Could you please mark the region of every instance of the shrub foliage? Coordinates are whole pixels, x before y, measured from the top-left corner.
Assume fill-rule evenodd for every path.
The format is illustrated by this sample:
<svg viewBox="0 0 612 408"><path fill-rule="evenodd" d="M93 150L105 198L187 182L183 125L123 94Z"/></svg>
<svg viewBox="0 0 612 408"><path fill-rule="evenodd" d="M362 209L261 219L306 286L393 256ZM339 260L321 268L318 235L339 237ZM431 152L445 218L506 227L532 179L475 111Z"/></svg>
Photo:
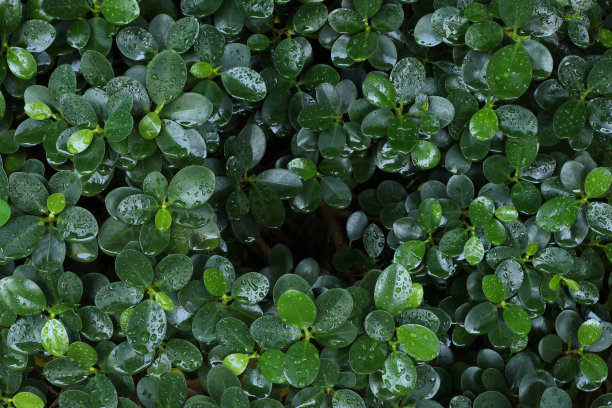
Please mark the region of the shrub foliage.
<svg viewBox="0 0 612 408"><path fill-rule="evenodd" d="M598 408L612 405L611 383L607 382L612 334L609 294L612 245L612 12L607 0L0 0L0 154L0 406L22 408L154 408L394 408L512 408Z"/></svg>

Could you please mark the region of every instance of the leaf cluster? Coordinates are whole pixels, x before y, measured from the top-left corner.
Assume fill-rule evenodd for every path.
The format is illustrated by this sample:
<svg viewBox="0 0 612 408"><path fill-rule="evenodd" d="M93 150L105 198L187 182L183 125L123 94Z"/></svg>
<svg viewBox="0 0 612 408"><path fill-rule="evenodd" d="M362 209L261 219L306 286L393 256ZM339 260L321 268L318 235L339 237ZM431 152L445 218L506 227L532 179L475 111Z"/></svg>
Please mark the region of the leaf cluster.
<svg viewBox="0 0 612 408"><path fill-rule="evenodd" d="M609 0L175 0L0 0L0 407L193 408L371 408L603 407L612 405L608 376L612 345L612 275L612 9Z"/></svg>

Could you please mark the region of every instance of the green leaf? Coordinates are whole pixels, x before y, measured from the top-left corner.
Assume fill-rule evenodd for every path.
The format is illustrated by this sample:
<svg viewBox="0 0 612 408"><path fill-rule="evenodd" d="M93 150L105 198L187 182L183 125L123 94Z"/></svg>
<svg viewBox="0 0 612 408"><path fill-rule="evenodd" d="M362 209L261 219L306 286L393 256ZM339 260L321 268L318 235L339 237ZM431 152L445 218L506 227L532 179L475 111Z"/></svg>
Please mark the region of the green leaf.
<svg viewBox="0 0 612 408"><path fill-rule="evenodd" d="M332 395L332 408L366 408L366 405L361 396L354 391L347 389L336 390Z"/></svg>
<svg viewBox="0 0 612 408"><path fill-rule="evenodd" d="M26 80L34 77L37 72L37 63L31 53L25 49L18 47L8 47L6 54L6 61L11 72L18 78Z"/></svg>
<svg viewBox="0 0 612 408"><path fill-rule="evenodd" d="M364 61L372 56L375 52L378 46L377 34L370 31L364 31L353 36L348 42L346 47L347 53L349 58L356 62Z"/></svg>
<svg viewBox="0 0 612 408"><path fill-rule="evenodd" d="M258 367L259 369L267 380L273 383L284 383L286 380L283 367L285 355L281 350L267 350L261 355Z"/></svg>
<svg viewBox="0 0 612 408"><path fill-rule="evenodd" d="M3 199L0 199L0 227L6 224L10 218L11 212L9 204Z"/></svg>
<svg viewBox="0 0 612 408"><path fill-rule="evenodd" d="M301 331L287 324L277 315L264 315L251 324L250 331L257 344L266 349L282 348L283 349L296 342L300 337Z"/></svg>
<svg viewBox="0 0 612 408"><path fill-rule="evenodd" d="M228 311L226 307L219 302L210 302L203 305L194 316L192 324L192 331L195 338L200 341L212 341L216 339L214 332L215 326L217 322L228 315Z"/></svg>
<svg viewBox="0 0 612 408"><path fill-rule="evenodd" d="M427 233L431 233L435 232L440 225L442 218L442 207L436 199L432 198L428 198L419 204L417 216L417 220L422 229Z"/></svg>
<svg viewBox="0 0 612 408"><path fill-rule="evenodd" d="M487 302L483 302L471 308L467 314L465 320L464 327L467 332L471 334L484 334L490 331L495 325L498 319L498 313L496 307L491 303Z"/></svg>
<svg viewBox="0 0 612 408"><path fill-rule="evenodd" d="M301 127L315 131L320 131L326 129L331 125L334 118L334 112L326 106L319 104L311 104L305 106L300 112L298 116L298 122Z"/></svg>
<svg viewBox="0 0 612 408"><path fill-rule="evenodd" d="M516 333L521 334L528 334L531 329L531 320L527 312L518 306L511 305L504 308L503 313L504 320L510 329Z"/></svg>
<svg viewBox="0 0 612 408"><path fill-rule="evenodd" d="M28 316L40 314L46 306L46 299L44 294L38 285L32 281L24 277L18 276L11 276L0 279L0 300L7 308L17 315Z"/></svg>
<svg viewBox="0 0 612 408"><path fill-rule="evenodd" d="M167 209L161 208L155 214L155 226L160 232L164 232L168 231L172 224L172 217L170 213Z"/></svg>
<svg viewBox="0 0 612 408"><path fill-rule="evenodd" d="M128 24L137 18L140 13L140 9L137 0L103 0L101 6L101 10L106 20L112 24L119 25L123 25Z"/></svg>
<svg viewBox="0 0 612 408"><path fill-rule="evenodd" d="M165 105L159 117L171 120L186 128L192 128L205 124L213 112L213 106L210 100L204 96L197 93L188 92L179 96L170 103ZM147 136L153 135L157 126L157 122L155 116L150 116L150 122L142 123L143 129Z"/></svg>
<svg viewBox="0 0 612 408"><path fill-rule="evenodd" d="M543 393L540 402L540 408L572 408L572 402L571 398L567 393L567 392L559 388L553 387L546 389Z"/></svg>
<svg viewBox="0 0 612 408"><path fill-rule="evenodd" d="M368 75L362 85L362 91L365 98L373 105L382 108L391 108L395 107L397 96L393 83L381 74L375 73Z"/></svg>
<svg viewBox="0 0 612 408"><path fill-rule="evenodd" d="M612 205L602 202L593 202L588 205L586 213L586 220L590 228L597 233L605 237L609 237L612 236Z"/></svg>
<svg viewBox="0 0 612 408"><path fill-rule="evenodd" d="M115 260L115 268L118 278L134 287L143 290L153 281L153 269L148 259L141 253L132 249L125 249L119 253Z"/></svg>
<svg viewBox="0 0 612 408"><path fill-rule="evenodd" d="M554 247L549 247L539 252L533 259L533 266L538 270L551 274L559 274L564 275L569 274L574 267L574 259L570 253L562 248Z"/></svg>
<svg viewBox="0 0 612 408"><path fill-rule="evenodd" d="M186 17L180 19L172 25L168 31L166 38L166 48L181 53L188 51L197 39L199 31L199 24L197 19L192 17Z"/></svg>
<svg viewBox="0 0 612 408"><path fill-rule="evenodd" d="M354 34L361 30L362 26L362 19L358 13L355 10L347 8L336 8L329 14L328 19L329 24L336 32L344 34Z"/></svg>
<svg viewBox="0 0 612 408"><path fill-rule="evenodd" d="M127 224L138 225L144 224L152 219L156 213L159 205L155 198L147 194L134 194L123 199L119 204L117 208L117 212L118 218L127 223Z"/></svg>
<svg viewBox="0 0 612 408"><path fill-rule="evenodd" d="M44 349L49 353L55 356L61 356L65 354L69 347L69 341L68 334L63 324L58 319L49 319L42 329L41 336L41 342Z"/></svg>
<svg viewBox="0 0 612 408"><path fill-rule="evenodd" d="M233 353L226 356L223 360L222 364L227 367L231 369L234 373L234 374L238 375L242 374L245 370L247 366L249 361L249 357L245 354L241 353Z"/></svg>
<svg viewBox="0 0 612 408"><path fill-rule="evenodd" d="M502 303L505 299L505 291L504 286L502 280L498 276L494 275L485 275L482 281L482 288L485 295L487 299L491 302L496 303Z"/></svg>
<svg viewBox="0 0 612 408"><path fill-rule="evenodd" d="M183 406L187 397L187 386L185 378L181 372L171 371L162 374L160 377L160 383L166 385L165 387L159 387L157 393L157 399L159 402L161 407L167 408L179 406Z"/></svg>
<svg viewBox="0 0 612 408"><path fill-rule="evenodd" d="M431 169L438 165L441 159L441 155L440 151L437 146L429 141L424 140L420 140L415 147L411 152L412 159L415 165L419 168L423 170Z"/></svg>
<svg viewBox="0 0 612 408"><path fill-rule="evenodd" d="M11 203L20 210L27 213L35 215L41 215L47 212L47 201L49 194L47 189L40 179L29 173L15 172L9 176L9 192Z"/></svg>
<svg viewBox="0 0 612 408"><path fill-rule="evenodd" d="M501 206L496 209L495 212L495 216L501 221L505 223L510 223L514 221L518 218L518 212L514 207L504 205L506 206Z"/></svg>
<svg viewBox="0 0 612 408"><path fill-rule="evenodd" d="M159 305L154 300L146 299L135 307L133 312L130 315L127 321L126 334L127 339L131 347L138 353L143 354L153 352L162 342L166 333L167 322L165 313Z"/></svg>
<svg viewBox="0 0 612 408"><path fill-rule="evenodd" d="M302 183L295 173L284 169L270 169L264 171L257 175L257 184L268 188L278 195L282 199L286 199L294 197L302 191Z"/></svg>
<svg viewBox="0 0 612 408"><path fill-rule="evenodd" d="M187 77L186 65L181 56L176 51L170 50L165 50L154 57L149 64L146 73L146 87L153 102L159 105L169 103L181 94L185 85Z"/></svg>
<svg viewBox="0 0 612 408"><path fill-rule="evenodd" d="M266 186L257 184L252 186L249 195L249 203L251 211L256 220L266 227L273 228L280 228L282 225L285 219L286 210L279 196Z"/></svg>
<svg viewBox="0 0 612 408"><path fill-rule="evenodd" d="M220 403L221 407L234 408L241 408L250 406L248 397L242 389L241 387L230 387L224 391Z"/></svg>
<svg viewBox="0 0 612 408"><path fill-rule="evenodd" d="M417 371L414 364L408 355L398 351L394 351L386 358L384 367L382 373L382 379L385 386L387 388L396 396L402 396L410 393L417 384Z"/></svg>
<svg viewBox="0 0 612 408"><path fill-rule="evenodd" d="M353 299L347 290L339 288L332 288L323 293L315 300L315 304L317 312L315 322L313 325L313 329L318 332L329 332L338 328L344 324L349 318L353 310Z"/></svg>
<svg viewBox="0 0 612 408"><path fill-rule="evenodd" d="M404 116L398 116L393 119L388 128L387 135L389 145L394 149L402 153L409 153L417 144L419 140L419 129L415 122L411 118Z"/></svg>
<svg viewBox="0 0 612 408"><path fill-rule="evenodd" d="M219 269L215 268L208 268L204 270L204 275L203 277L205 286L207 290L211 295L216 296L223 296L227 291L227 284L226 279L224 275Z"/></svg>
<svg viewBox="0 0 612 408"><path fill-rule="evenodd" d="M491 219L493 215L495 210L495 206L493 201L489 198L485 196L481 196L476 198L470 203L469 208L469 215L471 223L475 226L480 226L484 225Z"/></svg>
<svg viewBox="0 0 612 408"><path fill-rule="evenodd" d="M68 123L74 126L82 128L93 129L96 125L98 121L96 113L92 106L84 97L73 94L65 94L60 97L60 109L62 114Z"/></svg>
<svg viewBox="0 0 612 408"><path fill-rule="evenodd" d="M49 381L52 384L59 387L67 387L75 385L85 380L88 376L90 374L89 367L82 366L72 362L72 361L65 357L61 357L50 361L44 368L43 372L45 379Z"/></svg>
<svg viewBox="0 0 612 408"><path fill-rule="evenodd" d="M82 152L86 150L90 145L94 137L94 133L89 129L81 129L71 134L67 142L67 151L73 154L77 154Z"/></svg>
<svg viewBox="0 0 612 408"><path fill-rule="evenodd" d="M600 383L606 379L608 375L608 368L604 360L600 357L598 355L589 353L582 356L579 361L579 366L580 370L585 377L591 382L596 383Z"/></svg>
<svg viewBox="0 0 612 408"><path fill-rule="evenodd" d="M92 214L87 210L81 207L69 207L60 214L57 219L57 229L61 236L68 242L75 243L91 241L98 233L98 225L96 220Z"/></svg>
<svg viewBox="0 0 612 408"><path fill-rule="evenodd" d="M612 92L612 88L610 76L610 72L612 69L612 58L600 58L590 70L587 80L588 91L603 94L609 94Z"/></svg>
<svg viewBox="0 0 612 408"><path fill-rule="evenodd" d="M498 6L500 15L505 24L512 28L518 28L524 25L529 19L531 17L535 7L535 3L534 0L500 0Z"/></svg>
<svg viewBox="0 0 612 408"><path fill-rule="evenodd" d="M364 321L364 330L372 339L383 342L391 339L395 331L395 323L392 315L383 310L374 310L367 315Z"/></svg>
<svg viewBox="0 0 612 408"><path fill-rule="evenodd" d="M579 207L577 202L574 198L565 196L558 196L547 201L541 206L536 215L536 223L539 228L548 232L556 232L561 231L571 226L574 222L577 216Z"/></svg>
<svg viewBox="0 0 612 408"><path fill-rule="evenodd" d="M502 42L504 34L503 29L497 22L487 20L485 21L477 22L469 26L465 34L465 43L472 49L479 51L487 51L495 48Z"/></svg>
<svg viewBox="0 0 612 408"><path fill-rule="evenodd" d="M116 36L115 41L121 54L128 58L136 61L149 60L157 54L158 50L158 45L156 40L151 33L141 27L133 26L129 26L120 30Z"/></svg>
<svg viewBox="0 0 612 408"><path fill-rule="evenodd" d="M174 206L181 208L193 208L202 205L209 199L213 192L215 187L215 178L213 172L208 168L201 166L189 166L180 170L173 178L169 184L168 189L168 201Z"/></svg>
<svg viewBox="0 0 612 408"><path fill-rule="evenodd" d="M15 408L44 408L45 404L37 395L30 392L19 392L13 396L13 405L15 405Z"/></svg>
<svg viewBox="0 0 612 408"><path fill-rule="evenodd" d="M349 361L351 369L358 374L368 374L376 372L384 366L385 361L387 354L387 343L377 341L371 338L367 335L363 335L356 340L351 346L349 353Z"/></svg>
<svg viewBox="0 0 612 408"><path fill-rule="evenodd" d="M254 19L264 19L271 16L274 10L274 4L273 0L261 0L254 2L247 0L236 0L236 6L240 13L246 17Z"/></svg>
<svg viewBox="0 0 612 408"><path fill-rule="evenodd" d="M580 100L575 98L571 98L563 103L555 112L553 122L553 129L558 138L569 138L575 136L584 127L587 115L587 110L585 104Z"/></svg>
<svg viewBox="0 0 612 408"><path fill-rule="evenodd" d="M217 339L224 348L230 352L251 353L255 345L254 340L250 334L248 326L243 322L233 317L227 317L220 320L216 325L215 331Z"/></svg>
<svg viewBox="0 0 612 408"><path fill-rule="evenodd" d="M170 292L182 289L189 281L193 273L193 264L190 258L181 254L172 254L163 258L155 267L155 286L163 291Z"/></svg>
<svg viewBox="0 0 612 408"><path fill-rule="evenodd" d="M435 334L430 330L423 326L416 324L406 324L397 328L397 337L400 344L405 351L411 356L416 359L424 361L429 361L435 358L440 353L440 342Z"/></svg>
<svg viewBox="0 0 612 408"><path fill-rule="evenodd" d="M262 301L268 293L270 285L268 280L264 275L254 272L249 272L238 277L232 286L232 296L237 302L254 305Z"/></svg>
<svg viewBox="0 0 612 408"><path fill-rule="evenodd" d="M356 11L364 18L369 18L373 16L377 13L381 6L382 0L355 0L353 3Z"/></svg>
<svg viewBox="0 0 612 408"><path fill-rule="evenodd" d="M66 205L66 200L65 196L61 193L55 193L50 195L47 199L47 209L52 213L56 214L61 213L64 209Z"/></svg>
<svg viewBox="0 0 612 408"><path fill-rule="evenodd" d="M580 325L578 332L578 339L582 347L585 347L592 344L598 340L602 335L602 327L599 321L594 319L589 319Z"/></svg>
<svg viewBox="0 0 612 408"><path fill-rule="evenodd" d="M18 0L3 0L0 4L0 33L5 36L10 34L14 32L18 27L22 17L22 3Z"/></svg>
<svg viewBox="0 0 612 408"><path fill-rule="evenodd" d="M434 13L428 13L421 17L414 28L414 37L417 44L423 47L433 47L441 43L444 39L433 29L432 18Z"/></svg>
<svg viewBox="0 0 612 408"><path fill-rule="evenodd" d="M468 21L462 14L458 8L450 6L445 6L437 9L433 14L431 20L433 30L441 36L447 39L457 39L465 33L468 27Z"/></svg>
<svg viewBox="0 0 612 408"><path fill-rule="evenodd" d="M398 103L403 104L407 104L410 102L421 92L425 85L425 69L422 63L417 59L413 57L408 57L399 61L393 68L390 74L390 78L396 90L398 97Z"/></svg>
<svg viewBox="0 0 612 408"><path fill-rule="evenodd" d="M384 234L382 230L378 225L374 224L370 224L366 229L363 236L363 241L366 252L371 258L377 258L381 254L384 249L385 245L385 238Z"/></svg>
<svg viewBox="0 0 612 408"><path fill-rule="evenodd" d="M475 408L487 408L491 407L504 408L511 408L512 406L508 400L501 392L495 391L486 391L481 393L474 399L473 406Z"/></svg>
<svg viewBox="0 0 612 408"><path fill-rule="evenodd" d="M293 387L304 388L313 382L319 372L320 364L319 354L315 346L305 340L294 344L288 349L283 361L284 373L287 380Z"/></svg>
<svg viewBox="0 0 612 408"><path fill-rule="evenodd" d="M471 118L469 124L469 129L470 133L476 140L483 141L488 141L495 135L498 129L498 118L494 111L490 107L485 107L474 114Z"/></svg>
<svg viewBox="0 0 612 408"><path fill-rule="evenodd" d="M273 60L274 65L279 73L286 78L294 78L303 70L306 59L301 43L291 38L287 38L280 41L274 49Z"/></svg>
<svg viewBox="0 0 612 408"><path fill-rule="evenodd" d="M9 220L7 223L0 228L0 258L4 261L19 259L27 256L33 252L43 238L45 231L45 225L41 222L40 217L34 216L19 216Z"/></svg>
<svg viewBox="0 0 612 408"><path fill-rule="evenodd" d="M539 144L537 138L525 139L513 139L507 138L505 145L505 151L509 164L518 169L523 169L533 163L537 156Z"/></svg>
<svg viewBox="0 0 612 408"><path fill-rule="evenodd" d="M304 35L308 35L313 34L322 28L327 21L328 11L324 5L320 3L306 3L299 7L293 18L293 25L297 33Z"/></svg>
<svg viewBox="0 0 612 408"><path fill-rule="evenodd" d="M401 264L394 263L384 270L378 278L375 286L374 295L374 299L377 307L381 309L385 310L394 316L399 314L408 307L408 300L410 296L410 289L412 284L410 274Z"/></svg>
<svg viewBox="0 0 612 408"><path fill-rule="evenodd" d="M588 198L594 198L599 197L603 195L609 190L612 185L612 173L608 168L604 167L597 167L589 172L586 177L584 183L584 190Z"/></svg>
<svg viewBox="0 0 612 408"><path fill-rule="evenodd" d="M221 79L226 91L233 97L241 101L250 102L257 102L263 100L267 93L266 84L260 74L248 67L233 67L224 72Z"/></svg>
<svg viewBox="0 0 612 408"><path fill-rule="evenodd" d="M277 304L277 308L279 315L284 322L298 329L308 329L315 322L317 315L317 310L314 302L306 295L298 290L290 289L283 293L278 300Z"/></svg>
<svg viewBox="0 0 612 408"><path fill-rule="evenodd" d="M48 105L43 102L39 101L30 101L24 105L24 110L27 115L33 119L38 120L44 120L49 118L52 114L52 112Z"/></svg>
<svg viewBox="0 0 612 408"><path fill-rule="evenodd" d="M88 83L95 87L103 87L115 76L111 62L102 54L94 50L88 50L83 53L81 60L81 69L84 77Z"/></svg>
<svg viewBox="0 0 612 408"><path fill-rule="evenodd" d="M311 179L316 176L317 172L316 166L313 161L307 158L302 157L298 157L293 159L287 164L287 168L295 173L303 180Z"/></svg>
<svg viewBox="0 0 612 408"><path fill-rule="evenodd" d="M497 97L504 100L513 99L517 98L525 92L531 83L532 73L531 62L529 56L523 47L518 42L517 44L506 46L496 51L490 59L486 69L486 80L492 93Z"/></svg>

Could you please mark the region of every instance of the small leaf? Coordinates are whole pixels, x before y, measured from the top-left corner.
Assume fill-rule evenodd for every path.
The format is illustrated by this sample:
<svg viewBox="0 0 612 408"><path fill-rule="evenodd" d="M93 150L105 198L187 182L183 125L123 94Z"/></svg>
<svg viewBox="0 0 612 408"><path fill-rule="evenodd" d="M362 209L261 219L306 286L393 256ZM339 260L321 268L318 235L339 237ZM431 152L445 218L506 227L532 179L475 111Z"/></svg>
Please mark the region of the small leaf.
<svg viewBox="0 0 612 408"><path fill-rule="evenodd" d="M29 392L20 392L13 396L12 401L13 405L17 408L43 408L45 404L37 395Z"/></svg>
<svg viewBox="0 0 612 408"><path fill-rule="evenodd" d="M470 119L469 128L470 133L476 140L483 141L488 141L494 136L498 129L498 118L494 111L491 108L485 107L474 114Z"/></svg>
<svg viewBox="0 0 612 408"><path fill-rule="evenodd" d="M112 24L121 25L129 24L139 16L140 10L137 0L104 0L101 5L101 10L106 20Z"/></svg>
<svg viewBox="0 0 612 408"><path fill-rule="evenodd" d="M315 321L317 314L315 303L304 293L293 289L290 289L282 294L278 300L277 304L277 308L279 315L284 322L298 329L308 329Z"/></svg>
<svg viewBox="0 0 612 408"><path fill-rule="evenodd" d="M464 255L467 262L471 265L475 265L479 263L484 257L485 253L484 247L481 240L477 237L473 236L465 243L464 248Z"/></svg>
<svg viewBox="0 0 612 408"><path fill-rule="evenodd" d="M440 353L440 342L436 335L430 330L423 326L416 324L406 324L397 328L397 338L403 349L411 356L416 359L424 361L429 361L435 358Z"/></svg>
<svg viewBox="0 0 612 408"><path fill-rule="evenodd" d="M494 275L485 275L482 281L482 288L484 293L488 300L494 303L502 303L505 299L505 291L504 286L502 280L498 276Z"/></svg>
<svg viewBox="0 0 612 408"><path fill-rule="evenodd" d="M559 196L546 201L538 210L536 217L536 223L539 228L548 232L556 232L561 231L571 226L576 219L579 207L577 202L574 198L565 196Z"/></svg>
<svg viewBox="0 0 612 408"><path fill-rule="evenodd" d="M581 346L585 347L595 342L601 337L602 333L602 327L599 321L594 319L590 319L581 324L578 330L578 339L581 345Z"/></svg>
<svg viewBox="0 0 612 408"><path fill-rule="evenodd" d="M499 98L504 100L517 98L525 92L531 83L532 75L531 61L528 54L520 44L516 43L515 45L506 46L496 51L490 59L486 69L486 79L489 86L494 95Z"/></svg>
<svg viewBox="0 0 612 408"><path fill-rule="evenodd" d="M43 328L41 334L41 342L44 349L51 354L55 356L61 356L65 354L69 347L69 341L68 334L63 324L58 319L49 319Z"/></svg>

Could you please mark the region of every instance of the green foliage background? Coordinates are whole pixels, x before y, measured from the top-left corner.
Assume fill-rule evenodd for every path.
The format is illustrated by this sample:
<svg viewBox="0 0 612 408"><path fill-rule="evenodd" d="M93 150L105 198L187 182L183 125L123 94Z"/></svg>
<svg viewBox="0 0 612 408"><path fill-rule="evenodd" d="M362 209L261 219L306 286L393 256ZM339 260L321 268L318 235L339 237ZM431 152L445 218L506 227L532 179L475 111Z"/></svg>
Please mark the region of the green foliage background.
<svg viewBox="0 0 612 408"><path fill-rule="evenodd" d="M511 408L611 407L611 383L607 380L612 346L610 267L612 256L612 15L608 0L21 0L0 0L0 363L0 407L149 408L395 408Z"/></svg>

